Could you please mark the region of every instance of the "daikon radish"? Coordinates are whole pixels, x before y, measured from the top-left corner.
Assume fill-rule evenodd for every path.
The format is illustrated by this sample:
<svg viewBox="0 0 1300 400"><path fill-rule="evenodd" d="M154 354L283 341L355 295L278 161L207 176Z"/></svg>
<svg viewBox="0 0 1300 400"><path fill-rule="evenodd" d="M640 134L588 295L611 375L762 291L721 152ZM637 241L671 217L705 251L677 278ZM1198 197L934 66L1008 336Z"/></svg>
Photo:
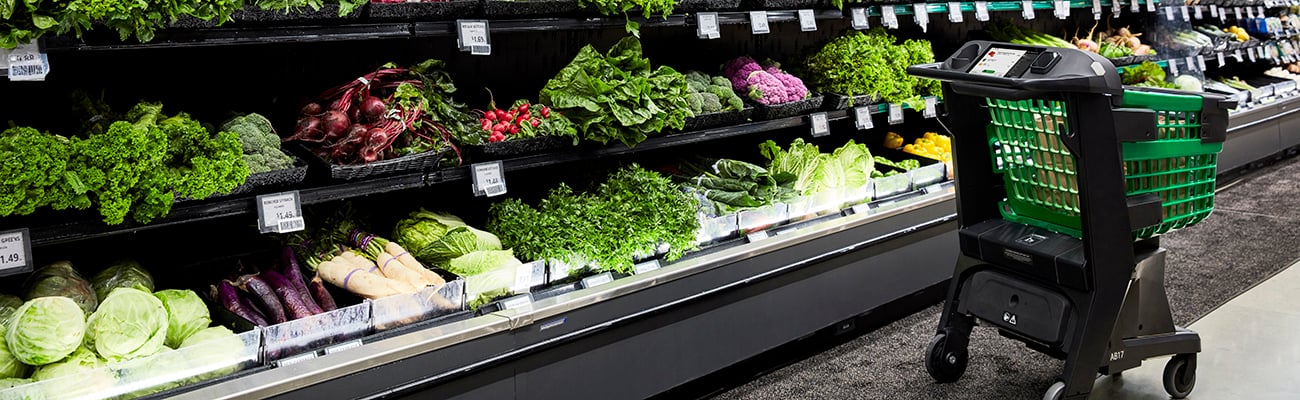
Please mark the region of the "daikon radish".
<svg viewBox="0 0 1300 400"><path fill-rule="evenodd" d="M427 279L417 272L410 269L403 265L399 260L384 252L380 252L376 257L376 262L383 274L388 277L411 284L417 287L423 287L433 285Z"/></svg>
<svg viewBox="0 0 1300 400"><path fill-rule="evenodd" d="M318 272L322 279L336 286L358 295L372 299L390 296L403 293L399 287L393 284L392 280L377 274L370 273L337 257L332 260L323 262L318 265Z"/></svg>
<svg viewBox="0 0 1300 400"><path fill-rule="evenodd" d="M440 285L445 283L445 280L437 273L426 268L417 260L398 244L390 241L385 245L385 251L390 255L398 260L406 267L417 272L423 276L434 285Z"/></svg>
<svg viewBox="0 0 1300 400"><path fill-rule="evenodd" d="M359 268L363 268L366 271L382 277L388 278L402 293L412 293L416 292L420 289L420 285L413 284L398 277L386 275L375 263L355 253L349 252L344 252L342 256Z"/></svg>

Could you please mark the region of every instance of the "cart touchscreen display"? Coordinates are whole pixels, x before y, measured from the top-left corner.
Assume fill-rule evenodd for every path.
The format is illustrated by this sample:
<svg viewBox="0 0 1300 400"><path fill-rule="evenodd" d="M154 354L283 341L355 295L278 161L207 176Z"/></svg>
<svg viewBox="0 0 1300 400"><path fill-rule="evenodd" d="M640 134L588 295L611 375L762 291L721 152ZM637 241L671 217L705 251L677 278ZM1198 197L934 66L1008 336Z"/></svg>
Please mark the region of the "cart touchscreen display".
<svg viewBox="0 0 1300 400"><path fill-rule="evenodd" d="M1014 77L1008 75L1015 70L1021 70L1018 72L1023 72L1023 70L1015 67L1024 59L1029 52L1028 50L992 47L978 60L968 73L977 74L991 75L999 77Z"/></svg>

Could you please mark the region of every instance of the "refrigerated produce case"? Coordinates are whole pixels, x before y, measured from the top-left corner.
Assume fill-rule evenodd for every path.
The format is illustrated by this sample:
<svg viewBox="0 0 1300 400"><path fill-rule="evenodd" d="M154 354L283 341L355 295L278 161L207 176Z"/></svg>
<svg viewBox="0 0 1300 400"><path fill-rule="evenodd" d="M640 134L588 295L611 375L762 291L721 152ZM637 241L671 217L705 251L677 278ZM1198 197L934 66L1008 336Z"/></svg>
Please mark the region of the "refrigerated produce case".
<svg viewBox="0 0 1300 400"><path fill-rule="evenodd" d="M681 131L652 136L634 146L534 142L517 151L501 146L468 147L441 154L439 162L383 173L340 172L303 151L291 151L307 173L286 183L208 199L178 202L167 215L149 223L104 224L94 212L41 210L31 215L0 217L0 231L26 229L36 265L72 257L82 269L122 256L142 257L162 287L205 288L239 259L276 251L283 236L257 233L258 196L294 191L308 215L305 224L323 223L309 215L346 206L367 211L381 235L408 212L421 208L449 211L481 227L492 199L472 195L473 164L498 161L509 184L506 196L534 201L560 182L578 184L619 166L635 163L654 169L694 156L761 161L758 144L769 139L783 146L800 137L829 152L851 139L868 145L873 155L921 161L921 168L872 179L869 185L827 196L809 196L726 215L699 219L698 249L673 262L654 254L639 260L630 272L601 271L557 261L529 260L512 272L507 294L479 299L469 280L450 277L447 284L407 295L347 302L338 310L261 329L211 303L213 321L240 331L247 350L212 364L239 364L238 373L195 381L151 396L187 398L574 398L642 398L662 393L818 331L841 331L856 324L880 324L940 302L957 255L953 171L941 161L882 146L891 131L915 145L924 132L944 132L931 115L944 105L853 104L837 99L785 117L758 113L751 103L741 117L694 121ZM373 4L344 19L318 13L253 21L254 11L226 26L185 25L162 30L147 44L92 30L83 38L48 35L41 43L51 69L44 83L2 82L3 106L18 123L62 129L61 112L41 105L62 104L73 89L92 88L120 98L163 100L169 112L190 111L201 121L220 121L228 111L265 113L287 137L302 100L387 62L413 63L430 58L443 59L459 90L456 99L478 106L494 100L529 98L587 42L603 49L623 37L624 17L576 14L560 2L517 4ZM645 54L653 64L708 71L737 56L771 57L799 75L797 60L829 40L862 26L856 16L860 7L869 26L883 25L885 13L902 21L890 33L903 38L926 38L941 58L983 27L975 3L960 3L964 22L947 19L949 4L928 4L924 30L911 5L809 3L810 15L780 4L682 4L668 18L638 18ZM1232 116L1220 167L1224 172L1284 154L1300 144L1300 136L1288 141L1295 90L1279 81L1273 95ZM1033 1L1036 20L1023 20L1021 2L989 2L993 18L1051 34L1090 21L1091 2L1066 2L1069 19L1051 18L1054 2ZM472 55L457 48L458 19L488 18L492 55ZM1124 6L1121 20L1136 25L1161 20L1163 10L1132 12ZM720 39L701 38L701 16L715 11ZM756 10L765 10L771 33L753 33ZM1251 62L1215 67L1226 75L1253 71ZM512 5L547 17L501 16ZM129 372L117 371L119 392L131 392ZM23 282L20 275L0 281L11 293ZM1111 2L1102 1L1103 13L1113 15Z"/></svg>

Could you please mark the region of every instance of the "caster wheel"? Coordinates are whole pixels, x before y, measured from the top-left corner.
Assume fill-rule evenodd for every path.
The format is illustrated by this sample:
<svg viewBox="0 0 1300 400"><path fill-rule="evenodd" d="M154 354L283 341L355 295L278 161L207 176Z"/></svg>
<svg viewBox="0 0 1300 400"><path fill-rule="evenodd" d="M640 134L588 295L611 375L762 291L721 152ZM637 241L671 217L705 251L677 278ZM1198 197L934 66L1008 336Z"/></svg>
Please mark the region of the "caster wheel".
<svg viewBox="0 0 1300 400"><path fill-rule="evenodd" d="M950 351L945 351L947 337L946 333L938 333L930 343L925 362L926 369L935 380L940 383L948 383L957 381L964 374L968 360L966 350Z"/></svg>
<svg viewBox="0 0 1300 400"><path fill-rule="evenodd" d="M1065 382L1057 381L1051 385L1043 395L1043 400L1060 400L1064 399L1065 389Z"/></svg>
<svg viewBox="0 0 1300 400"><path fill-rule="evenodd" d="M1176 355L1167 363L1163 373L1163 381L1165 389L1172 398L1177 399L1183 399L1187 397L1193 389L1195 385L1196 373L1196 354L1190 353Z"/></svg>

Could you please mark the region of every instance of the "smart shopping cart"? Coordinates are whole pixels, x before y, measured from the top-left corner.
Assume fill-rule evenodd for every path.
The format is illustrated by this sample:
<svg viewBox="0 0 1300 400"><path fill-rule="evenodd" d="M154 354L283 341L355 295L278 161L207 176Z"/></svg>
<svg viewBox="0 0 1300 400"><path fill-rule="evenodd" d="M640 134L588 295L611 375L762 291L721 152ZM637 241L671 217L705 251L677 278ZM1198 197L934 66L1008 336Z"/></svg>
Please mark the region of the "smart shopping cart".
<svg viewBox="0 0 1300 400"><path fill-rule="evenodd" d="M938 330L926 354L925 366L938 382L955 382L966 370L968 339L977 319L998 328L1002 335L1025 342L1029 347L1065 360L1064 372L1045 393L1044 400L1087 399L1098 373L1109 376L1139 366L1143 359L1173 354L1164 371L1164 387L1173 398L1184 398L1193 389L1200 338L1195 332L1174 326L1163 282L1165 251L1159 247L1158 235L1197 223L1209 215L1213 205L1217 155L1226 136L1227 110L1236 105L1221 96L1122 86L1116 67L1099 55L1079 50L972 41L941 63L912 66L909 74L943 81L947 126L965 129L953 132L961 255L956 267Z"/></svg>

